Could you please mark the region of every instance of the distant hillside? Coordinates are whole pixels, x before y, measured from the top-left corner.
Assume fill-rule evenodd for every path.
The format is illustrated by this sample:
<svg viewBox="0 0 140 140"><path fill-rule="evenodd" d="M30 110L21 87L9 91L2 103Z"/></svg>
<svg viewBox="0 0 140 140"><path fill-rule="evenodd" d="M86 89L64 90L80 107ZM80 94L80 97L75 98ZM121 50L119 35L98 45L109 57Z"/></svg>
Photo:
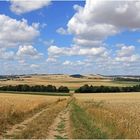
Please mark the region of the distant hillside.
<svg viewBox="0 0 140 140"><path fill-rule="evenodd" d="M75 75L70 75L70 77L77 78L84 78L85 76L78 74L73 74Z"/></svg>
<svg viewBox="0 0 140 140"><path fill-rule="evenodd" d="M14 75L7 75L3 76L5 75L0 75L0 79L11 79L20 78L18 76Z"/></svg>

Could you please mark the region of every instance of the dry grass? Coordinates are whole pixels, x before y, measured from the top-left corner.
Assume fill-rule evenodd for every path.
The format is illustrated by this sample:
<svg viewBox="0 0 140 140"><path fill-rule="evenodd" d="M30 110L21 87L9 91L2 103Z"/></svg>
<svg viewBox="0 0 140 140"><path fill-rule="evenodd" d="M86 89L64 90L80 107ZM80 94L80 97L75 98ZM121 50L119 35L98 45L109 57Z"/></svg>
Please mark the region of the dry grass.
<svg viewBox="0 0 140 140"><path fill-rule="evenodd" d="M16 138L21 139L44 139L48 138L49 127L50 127L54 120L56 118L60 111L64 110L64 108L65 108L67 104L67 100L61 100L59 101L55 104L52 106L51 106L44 112L38 117L34 120L30 122L27 126L25 130L24 130L19 133L13 135L12 137L18 139Z"/></svg>
<svg viewBox="0 0 140 140"><path fill-rule="evenodd" d="M52 103L56 101L60 98L64 98L65 97L53 96L44 96L28 95L10 94L4 93L0 93L0 133L5 132L7 128L11 127L10 126L20 122L21 121L26 118L32 115L36 112Z"/></svg>
<svg viewBox="0 0 140 140"><path fill-rule="evenodd" d="M132 93L128 94L128 93L121 94L117 94L113 93L115 94L85 94L75 95L81 106L83 106L88 114L93 117L93 119L96 123L97 126L102 129L102 131L106 132L108 134L108 138L140 138L140 93Z"/></svg>

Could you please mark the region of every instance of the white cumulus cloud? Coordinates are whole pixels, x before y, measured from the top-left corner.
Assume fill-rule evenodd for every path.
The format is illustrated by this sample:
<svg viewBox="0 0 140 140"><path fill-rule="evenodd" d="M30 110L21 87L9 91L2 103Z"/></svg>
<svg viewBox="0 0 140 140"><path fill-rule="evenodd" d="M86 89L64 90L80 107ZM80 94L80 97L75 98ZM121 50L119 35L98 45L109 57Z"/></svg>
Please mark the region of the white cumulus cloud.
<svg viewBox="0 0 140 140"><path fill-rule="evenodd" d="M41 8L45 6L48 6L50 4L51 0L10 0L11 2L11 6L10 7L11 11L17 14L21 14L33 11Z"/></svg>
<svg viewBox="0 0 140 140"><path fill-rule="evenodd" d="M140 1L113 1L103 0L105 1L99 0L86 0L86 3L84 7L76 5L75 4L74 9L77 11L69 21L67 25L69 33L71 33L75 35L75 40L74 38L75 43L81 43L81 45L94 47L94 42L101 42L103 41L110 36L114 35L120 32L127 30L138 30L140 27L140 19L139 12L136 11L140 11Z"/></svg>
<svg viewBox="0 0 140 140"><path fill-rule="evenodd" d="M32 25L28 25L27 21L25 19L21 20L17 20L9 17L9 16L4 15L0 15L0 48L5 47L16 47L21 44L24 43L28 43L33 41L39 34L38 28L38 24L34 23Z"/></svg>
<svg viewBox="0 0 140 140"><path fill-rule="evenodd" d="M140 55L136 54L135 51L135 46L130 45L132 46L127 46L124 44L119 44L116 46L120 48L120 50L115 51L117 52L117 56L116 56L115 60L119 62L126 62L124 63L132 62L130 63L134 62L135 63L140 60Z"/></svg>
<svg viewBox="0 0 140 140"><path fill-rule="evenodd" d="M31 57L29 58L35 58L33 59L38 58L39 58L43 55L37 51L37 49L30 45L26 45L28 46L25 45L23 46L19 46L19 48L17 52L17 56L21 58L27 56Z"/></svg>

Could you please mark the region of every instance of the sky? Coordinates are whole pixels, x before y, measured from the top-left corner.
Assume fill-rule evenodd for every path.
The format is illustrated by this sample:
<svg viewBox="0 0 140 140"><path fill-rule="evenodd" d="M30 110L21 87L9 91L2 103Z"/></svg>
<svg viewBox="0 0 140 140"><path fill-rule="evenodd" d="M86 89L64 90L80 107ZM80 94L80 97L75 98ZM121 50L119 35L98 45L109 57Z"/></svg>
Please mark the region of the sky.
<svg viewBox="0 0 140 140"><path fill-rule="evenodd" d="M140 5L140 1L126 1L97 0L75 1L62 1L40 0L11 0L7 1L0 1L0 75L7 74L34 74L32 73L45 74L49 73L52 74L93 74L116 75L139 75L140 67Z"/></svg>

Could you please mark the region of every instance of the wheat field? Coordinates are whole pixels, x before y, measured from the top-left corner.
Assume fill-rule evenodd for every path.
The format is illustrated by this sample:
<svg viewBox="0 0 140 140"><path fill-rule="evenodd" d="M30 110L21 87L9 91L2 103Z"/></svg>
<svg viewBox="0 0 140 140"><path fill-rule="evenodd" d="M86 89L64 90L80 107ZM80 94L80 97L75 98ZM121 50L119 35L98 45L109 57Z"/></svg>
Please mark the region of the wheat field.
<svg viewBox="0 0 140 140"><path fill-rule="evenodd" d="M48 106L54 103L61 98L62 99L68 97L52 96L48 96L34 95L12 94L4 93L0 93L0 125L1 123L0 130L0 135L3 132L5 132L7 128L13 125L22 121L28 117L32 116L35 113L43 108Z"/></svg>
<svg viewBox="0 0 140 140"><path fill-rule="evenodd" d="M102 130L103 131L108 134L109 138L140 138L140 93L110 93L106 94L76 94L75 96L76 98L80 104L80 106L84 107L86 111L89 115L93 117L93 118L96 123L97 127L101 128Z"/></svg>
<svg viewBox="0 0 140 140"><path fill-rule="evenodd" d="M74 123L77 128L77 131L75 131L74 125L71 125L71 130L73 130L74 134L72 138L113 138L113 139L120 138L124 139L127 138L140 138L140 93L106 93L90 94L84 93L86 94L75 94L71 97L73 101L75 101L78 106L74 106L76 112L72 116L73 119L70 120L69 121ZM57 116L60 111L64 109L67 105L69 97L59 96L52 96L32 95L16 94L0 93L0 125L1 123L0 132L0 136L6 131L13 126L29 118L47 107L49 109L33 121L30 122L25 130L20 132L21 133L15 136L18 138L42 138L46 137L46 131L49 132L49 127ZM98 137L95 135L91 136L89 130L95 131L98 135ZM89 125L83 127L84 131L82 131L81 126L82 122L84 126L86 123ZM74 107L72 110L70 108L70 115L73 111ZM80 135L84 133L86 135ZM78 121L80 123L77 125ZM92 126L87 126L93 124ZM73 120L76 117L75 121ZM87 121L91 123L85 122ZM39 129L39 134L38 132Z"/></svg>

